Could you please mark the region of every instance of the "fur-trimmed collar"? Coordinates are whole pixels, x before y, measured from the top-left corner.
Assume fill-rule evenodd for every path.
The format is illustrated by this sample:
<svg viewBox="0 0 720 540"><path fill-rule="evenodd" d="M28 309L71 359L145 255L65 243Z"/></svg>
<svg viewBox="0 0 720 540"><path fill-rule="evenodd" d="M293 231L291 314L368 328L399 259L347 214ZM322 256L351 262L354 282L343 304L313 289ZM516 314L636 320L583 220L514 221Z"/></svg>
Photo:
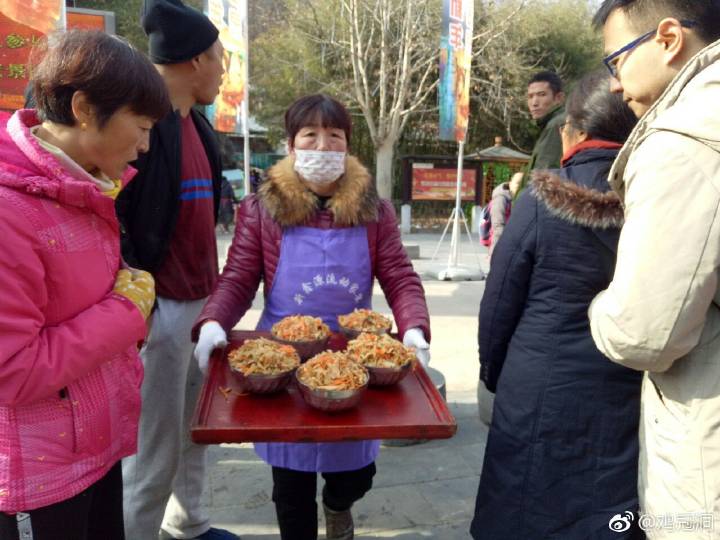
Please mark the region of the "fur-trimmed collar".
<svg viewBox="0 0 720 540"><path fill-rule="evenodd" d="M598 229L621 228L624 222L624 212L618 196L613 191L603 192L582 186L547 171L534 171L532 175L532 188L535 195L549 210L552 215L576 225Z"/></svg>
<svg viewBox="0 0 720 540"><path fill-rule="evenodd" d="M304 224L311 220L319 208L319 199L300 180L293 168L294 159L291 155L270 168L268 180L261 185L258 194L259 198L274 220L282 226L292 226ZM339 187L327 204L327 208L332 211L335 223L344 226L352 226L378 220L378 204L379 200L375 186L367 169L354 156L347 156L346 173L339 181Z"/></svg>

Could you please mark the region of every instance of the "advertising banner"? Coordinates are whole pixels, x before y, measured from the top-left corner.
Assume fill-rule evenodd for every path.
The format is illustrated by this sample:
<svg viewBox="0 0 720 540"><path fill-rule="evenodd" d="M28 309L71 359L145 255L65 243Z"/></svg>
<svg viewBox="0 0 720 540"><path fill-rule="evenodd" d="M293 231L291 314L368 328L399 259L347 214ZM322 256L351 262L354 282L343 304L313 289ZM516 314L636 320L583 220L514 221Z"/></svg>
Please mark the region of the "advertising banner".
<svg viewBox="0 0 720 540"><path fill-rule="evenodd" d="M220 31L220 39L225 49L225 64L226 70L220 92L214 104L207 109L209 119L217 131L229 133L238 133L242 132L241 117L241 112L247 81L247 26L246 15L247 11L246 0L208 0L206 13L211 20Z"/></svg>
<svg viewBox="0 0 720 540"><path fill-rule="evenodd" d="M115 33L115 16L114 12L88 9L74 8L67 8L66 13L66 27L69 31L70 29L89 30L98 30L113 34Z"/></svg>
<svg viewBox="0 0 720 540"><path fill-rule="evenodd" d="M432 165L426 166L420 163L414 163L412 171L412 201L427 200L448 201L455 200L456 194L457 170L450 168L433 168ZM476 169L463 170L462 177L461 199L468 201L473 200L476 186Z"/></svg>
<svg viewBox="0 0 720 540"><path fill-rule="evenodd" d="M11 110L22 108L24 104L24 92L29 80L30 70L28 64L32 48L49 34L63 26L62 21L64 0L1 0L0 5L0 109Z"/></svg>
<svg viewBox="0 0 720 540"><path fill-rule="evenodd" d="M461 142L465 140L469 115L469 99L470 73L472 54L473 16L474 0L443 0L442 33L440 51L440 80L439 91L440 131L439 135L441 140Z"/></svg>

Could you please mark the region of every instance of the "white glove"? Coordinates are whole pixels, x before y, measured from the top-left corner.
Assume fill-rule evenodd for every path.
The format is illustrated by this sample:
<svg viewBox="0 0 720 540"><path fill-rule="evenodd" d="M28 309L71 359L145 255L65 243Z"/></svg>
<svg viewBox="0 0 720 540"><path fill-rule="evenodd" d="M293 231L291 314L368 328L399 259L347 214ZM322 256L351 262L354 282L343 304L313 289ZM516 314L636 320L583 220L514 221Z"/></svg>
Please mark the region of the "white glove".
<svg viewBox="0 0 720 540"><path fill-rule="evenodd" d="M227 337L226 333L219 323L211 320L204 323L200 330L197 344L194 351L194 356L198 363L199 368L203 374L207 374L209 359L214 349L227 346Z"/></svg>
<svg viewBox="0 0 720 540"><path fill-rule="evenodd" d="M416 356L418 360L424 368L427 368L430 361L430 356L429 345L425 338L421 329L417 328L411 328L404 333L403 340L403 344L408 347L414 347L416 350Z"/></svg>

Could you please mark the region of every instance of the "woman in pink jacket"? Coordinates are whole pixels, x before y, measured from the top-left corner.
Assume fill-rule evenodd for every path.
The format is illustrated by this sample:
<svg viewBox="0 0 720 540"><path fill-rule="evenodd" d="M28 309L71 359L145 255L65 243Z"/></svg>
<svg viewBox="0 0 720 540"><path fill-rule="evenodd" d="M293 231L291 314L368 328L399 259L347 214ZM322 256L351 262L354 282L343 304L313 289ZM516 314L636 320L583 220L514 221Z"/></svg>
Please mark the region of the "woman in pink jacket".
<svg viewBox="0 0 720 540"><path fill-rule="evenodd" d="M112 200L134 173L127 165L148 148L148 133L156 119L166 113L169 103L164 83L148 60L122 40L97 32L72 32L59 37L33 74L33 90L38 110L21 110L0 120L0 236L4 247L0 263L0 498L0 539L123 539L121 458L135 452L142 372L136 345L146 335L146 321L154 300L154 285L149 274L125 268L119 254L119 228Z"/></svg>

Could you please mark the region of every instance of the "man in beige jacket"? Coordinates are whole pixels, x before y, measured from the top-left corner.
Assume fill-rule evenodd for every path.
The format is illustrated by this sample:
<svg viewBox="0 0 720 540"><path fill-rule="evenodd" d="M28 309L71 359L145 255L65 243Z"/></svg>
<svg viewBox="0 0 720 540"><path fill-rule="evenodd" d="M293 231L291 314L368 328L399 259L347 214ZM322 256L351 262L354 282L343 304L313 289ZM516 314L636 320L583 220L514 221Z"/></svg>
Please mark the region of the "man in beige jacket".
<svg viewBox="0 0 720 540"><path fill-rule="evenodd" d="M638 486L641 505L640 524L651 538L690 538L700 540L720 538L720 146L720 3L716 0L605 0L594 21L603 30L606 55L604 62L613 75L611 90L621 93L640 120L617 159L610 174L610 183L624 201L626 221L620 238L615 275L607 290L596 296L589 310L592 333L598 348L616 363L647 372L644 381L640 435L641 451ZM681 533L690 526L692 533Z"/></svg>

